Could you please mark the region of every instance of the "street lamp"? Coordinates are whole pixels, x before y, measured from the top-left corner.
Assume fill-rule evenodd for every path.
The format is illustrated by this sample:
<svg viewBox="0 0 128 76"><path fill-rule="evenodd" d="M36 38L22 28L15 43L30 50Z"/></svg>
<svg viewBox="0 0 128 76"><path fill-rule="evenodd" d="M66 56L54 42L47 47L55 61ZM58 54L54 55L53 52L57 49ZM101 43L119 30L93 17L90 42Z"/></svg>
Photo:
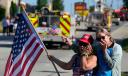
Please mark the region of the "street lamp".
<svg viewBox="0 0 128 76"><path fill-rule="evenodd" d="M100 13L101 11L101 0L99 0L97 3L97 5Z"/></svg>

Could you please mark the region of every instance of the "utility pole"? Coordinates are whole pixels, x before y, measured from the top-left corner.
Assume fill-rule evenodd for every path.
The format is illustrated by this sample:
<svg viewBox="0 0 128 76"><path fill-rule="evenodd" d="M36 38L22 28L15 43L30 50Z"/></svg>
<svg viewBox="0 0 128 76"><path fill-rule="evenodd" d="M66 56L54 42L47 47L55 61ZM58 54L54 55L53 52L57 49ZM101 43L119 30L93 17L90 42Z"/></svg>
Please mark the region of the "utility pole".
<svg viewBox="0 0 128 76"><path fill-rule="evenodd" d="M111 6L110 6L112 9L113 5L113 0L111 0Z"/></svg>
<svg viewBox="0 0 128 76"><path fill-rule="evenodd" d="M99 0L99 10L101 13L101 0Z"/></svg>
<svg viewBox="0 0 128 76"><path fill-rule="evenodd" d="M53 9L52 6L53 6L52 4L52 0L48 0L48 9L50 13ZM48 26L52 25L51 24L51 17L49 13L48 18Z"/></svg>
<svg viewBox="0 0 128 76"><path fill-rule="evenodd" d="M53 6L52 2L54 2L52 0L48 0L48 7L49 11L52 11L53 10Z"/></svg>
<svg viewBox="0 0 128 76"><path fill-rule="evenodd" d="M83 6L82 11L82 21L84 21L84 10L85 10L84 6ZM86 0L83 0L83 5L84 5L85 1Z"/></svg>

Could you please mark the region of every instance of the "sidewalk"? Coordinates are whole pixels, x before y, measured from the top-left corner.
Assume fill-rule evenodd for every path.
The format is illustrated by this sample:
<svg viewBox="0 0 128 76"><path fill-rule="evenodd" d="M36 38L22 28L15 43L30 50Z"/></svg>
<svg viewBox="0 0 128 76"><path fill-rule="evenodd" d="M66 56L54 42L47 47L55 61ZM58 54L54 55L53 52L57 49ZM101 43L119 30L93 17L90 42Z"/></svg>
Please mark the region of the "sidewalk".
<svg viewBox="0 0 128 76"><path fill-rule="evenodd" d="M122 26L120 24L121 27L111 33L112 37L118 41L119 42L120 42L124 39L128 38L128 23L126 23L126 24ZM122 72L128 72L128 59L127 61L128 57L128 52L127 54L124 50L123 52L122 63L122 68L121 66Z"/></svg>
<svg viewBox="0 0 128 76"><path fill-rule="evenodd" d="M120 24L121 27L116 30L111 33L113 34L111 34L114 39L122 40L123 39L128 38L128 23L126 23L126 24L122 26Z"/></svg>
<svg viewBox="0 0 128 76"><path fill-rule="evenodd" d="M13 35L7 36L3 36L2 32L1 34L0 32L0 47L2 48L3 47L7 47L11 46L13 42L13 38L14 36Z"/></svg>

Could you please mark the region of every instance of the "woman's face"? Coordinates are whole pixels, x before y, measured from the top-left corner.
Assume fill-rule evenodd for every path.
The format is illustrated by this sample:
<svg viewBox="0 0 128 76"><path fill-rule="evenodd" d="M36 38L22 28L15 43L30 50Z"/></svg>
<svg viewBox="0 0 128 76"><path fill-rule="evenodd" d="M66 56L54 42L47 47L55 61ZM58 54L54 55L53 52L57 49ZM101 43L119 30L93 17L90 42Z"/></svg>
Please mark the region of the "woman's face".
<svg viewBox="0 0 128 76"><path fill-rule="evenodd" d="M110 36L106 35L107 34L100 32L102 33L98 33L96 37L96 40L99 42L105 41L107 45L109 44L110 40Z"/></svg>
<svg viewBox="0 0 128 76"><path fill-rule="evenodd" d="M80 53L85 53L83 52L90 53L92 52L92 48L91 44L87 44L83 42L79 42L79 45Z"/></svg>

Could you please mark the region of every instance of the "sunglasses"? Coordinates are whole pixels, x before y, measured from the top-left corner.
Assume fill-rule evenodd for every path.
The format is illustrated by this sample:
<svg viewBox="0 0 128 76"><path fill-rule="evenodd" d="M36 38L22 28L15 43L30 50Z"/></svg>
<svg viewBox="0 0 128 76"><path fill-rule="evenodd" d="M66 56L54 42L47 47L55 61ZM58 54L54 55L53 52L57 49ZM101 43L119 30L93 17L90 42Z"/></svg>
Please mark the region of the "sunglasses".
<svg viewBox="0 0 128 76"><path fill-rule="evenodd" d="M79 42L79 45L82 46L87 46L88 44L81 42Z"/></svg>
<svg viewBox="0 0 128 76"><path fill-rule="evenodd" d="M101 41L101 39L105 39L106 34L105 36L97 37L96 39L97 41Z"/></svg>

